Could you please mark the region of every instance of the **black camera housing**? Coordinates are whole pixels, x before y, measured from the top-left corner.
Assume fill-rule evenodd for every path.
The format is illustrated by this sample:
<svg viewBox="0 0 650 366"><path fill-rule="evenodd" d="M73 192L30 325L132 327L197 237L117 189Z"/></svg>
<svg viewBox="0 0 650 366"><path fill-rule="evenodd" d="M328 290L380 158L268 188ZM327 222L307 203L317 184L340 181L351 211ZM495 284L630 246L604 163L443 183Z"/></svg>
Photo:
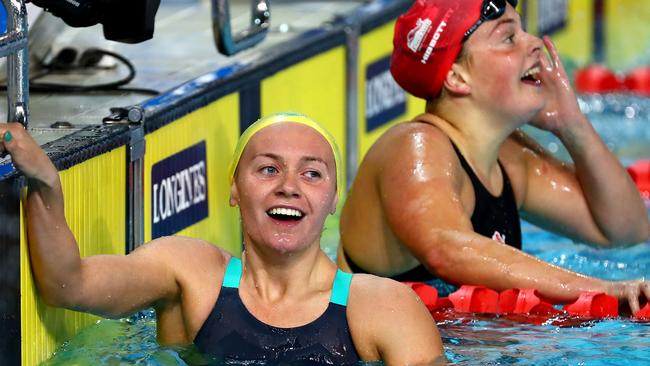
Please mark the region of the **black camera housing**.
<svg viewBox="0 0 650 366"><path fill-rule="evenodd" d="M161 0L30 0L35 5L42 8L60 18L67 24L73 27L86 27L101 23L103 27L104 37L108 40L131 44L145 41L153 37L155 16Z"/></svg>

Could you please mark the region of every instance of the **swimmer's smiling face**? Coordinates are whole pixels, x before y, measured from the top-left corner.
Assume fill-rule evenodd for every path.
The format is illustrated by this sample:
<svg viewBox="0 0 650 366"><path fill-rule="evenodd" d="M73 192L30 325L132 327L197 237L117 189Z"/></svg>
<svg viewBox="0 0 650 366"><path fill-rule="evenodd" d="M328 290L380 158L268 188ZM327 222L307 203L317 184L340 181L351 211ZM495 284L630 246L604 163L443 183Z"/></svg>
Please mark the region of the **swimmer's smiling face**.
<svg viewBox="0 0 650 366"><path fill-rule="evenodd" d="M298 123L278 123L262 129L251 138L241 156L232 186L230 202L232 206L239 206L244 230L244 240L247 245L254 243L281 253L291 252L306 248L315 243L319 243L325 220L328 214L335 212L337 200L336 187L336 171L335 162L331 147L325 138L312 128Z"/></svg>
<svg viewBox="0 0 650 366"><path fill-rule="evenodd" d="M477 101L493 109L498 107L508 120L514 116L520 121L526 122L545 106L545 101L541 83L538 76L541 67L540 58L545 56L543 52L543 44L541 40L523 30L520 17L509 3L505 12L499 19L483 22L474 33L469 37L464 46L466 56L460 64L467 72L472 94Z"/></svg>

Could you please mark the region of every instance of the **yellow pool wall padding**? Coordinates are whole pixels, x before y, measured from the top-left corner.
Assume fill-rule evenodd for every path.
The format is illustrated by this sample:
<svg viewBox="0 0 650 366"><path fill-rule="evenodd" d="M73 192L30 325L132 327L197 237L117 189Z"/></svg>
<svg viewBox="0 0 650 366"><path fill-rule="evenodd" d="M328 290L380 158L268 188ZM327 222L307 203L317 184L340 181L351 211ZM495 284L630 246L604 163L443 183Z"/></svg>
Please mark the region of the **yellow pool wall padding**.
<svg viewBox="0 0 650 366"><path fill-rule="evenodd" d="M387 130L392 126L403 121L407 121L424 112L426 103L423 99L418 98L408 95L406 113L385 124L367 133L366 130L366 117L365 113L366 97L365 79L367 66L372 63L391 55L393 47L392 45L393 31L396 23L393 21L377 28L361 36L359 44L359 69L358 81L359 89L358 102L359 140L358 162L361 163L364 155L376 140Z"/></svg>
<svg viewBox="0 0 650 366"><path fill-rule="evenodd" d="M93 158L60 173L65 200L65 216L72 231L79 244L80 252L82 257L98 254L125 254L125 214L126 210L125 181L126 147L120 147L109 152ZM82 313L50 307L44 304L37 293L31 272L27 250L26 219L21 205L21 240L20 250L21 272L21 355L22 365L29 366L37 365L48 358L63 342L72 337L82 328L97 321L98 317Z"/></svg>
<svg viewBox="0 0 650 366"><path fill-rule="evenodd" d="M631 68L643 64L648 65L650 57L650 3L646 0L607 0L605 4L605 18L607 19L605 31L606 58L608 66L617 71L627 72Z"/></svg>
<svg viewBox="0 0 650 366"><path fill-rule="evenodd" d="M603 13L605 64L615 71L624 72L647 61L650 53L650 28L647 23L650 18L650 7L648 1L630 0L605 0ZM594 62L594 29L595 25L594 0L568 0L568 21L565 28L551 36L562 55L569 58L578 66L583 66ZM528 20L527 29L534 34L538 34L537 7L540 0L528 0Z"/></svg>
<svg viewBox="0 0 650 366"><path fill-rule="evenodd" d="M304 114L315 120L331 133L341 151L342 165L341 171L346 172L346 74L345 48L341 46L310 58L264 79L261 83L261 115L266 116L274 113L287 112L296 112ZM327 238L338 234L337 229L336 216L329 215L326 221L323 236ZM337 209L340 213L347 191L342 190Z"/></svg>
<svg viewBox="0 0 650 366"><path fill-rule="evenodd" d="M229 207L230 188L227 184L227 169L239 135L239 94L235 93L224 97L181 118L145 136L146 141L144 167L144 220L145 243L151 240L152 233L151 222L151 174L152 166L162 160L202 141L206 141L206 156L208 191L208 217L180 231L176 235L200 238L220 247L238 256L241 252L241 233L238 209Z"/></svg>

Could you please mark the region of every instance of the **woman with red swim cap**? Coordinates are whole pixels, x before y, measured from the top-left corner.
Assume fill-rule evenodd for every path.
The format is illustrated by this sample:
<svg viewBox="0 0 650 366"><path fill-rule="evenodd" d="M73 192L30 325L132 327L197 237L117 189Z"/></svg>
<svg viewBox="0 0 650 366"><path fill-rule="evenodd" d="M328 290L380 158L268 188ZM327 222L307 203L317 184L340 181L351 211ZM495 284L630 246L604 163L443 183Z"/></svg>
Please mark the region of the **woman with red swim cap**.
<svg viewBox="0 0 650 366"><path fill-rule="evenodd" d="M581 241L607 247L646 241L650 235L650 226L644 205L631 179L597 134L585 116L581 113L556 49L549 38L542 40L525 32L515 8L517 0L418 0L396 23L391 70L394 78L407 92L427 100L426 112L410 122L394 126L371 147L361 164L342 213L341 222L341 246L338 252L339 267L357 272L367 272L406 281L434 281L443 293L463 284L477 284L500 290L511 288L537 288L545 298L560 302L574 302L583 291L607 292L636 312L640 300L650 299L650 283L641 280L613 282L592 278L554 266L522 252L519 214L539 226ZM528 123L550 132L559 138L571 155L574 164L560 162L518 128Z"/></svg>

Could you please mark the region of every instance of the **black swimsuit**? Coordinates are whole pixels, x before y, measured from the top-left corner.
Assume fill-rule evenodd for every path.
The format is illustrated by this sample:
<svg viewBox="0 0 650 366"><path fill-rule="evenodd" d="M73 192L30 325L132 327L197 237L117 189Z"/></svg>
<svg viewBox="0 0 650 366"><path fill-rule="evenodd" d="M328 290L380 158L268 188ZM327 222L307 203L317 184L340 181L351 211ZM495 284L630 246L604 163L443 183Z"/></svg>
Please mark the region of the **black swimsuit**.
<svg viewBox="0 0 650 366"><path fill-rule="evenodd" d="M239 296L238 290L242 272L242 265L239 259L232 257L228 264L217 303L197 334L194 343L205 358L217 364L276 365L298 364L303 365L319 364L342 365L357 364L360 360L353 343L347 322L346 311L348 293L352 275L338 270L333 284L330 302L325 312L313 322L294 328L279 328L264 323L256 318L246 309Z"/></svg>
<svg viewBox="0 0 650 366"><path fill-rule="evenodd" d="M508 175L499 161L503 177L503 190L499 197L493 196L483 185L456 146L451 142L464 170L465 170L471 180L475 193L475 207L471 219L474 232L506 244L517 249L521 249L521 230L517 205ZM452 285L445 282L429 272L422 264L418 266L406 272L389 277L398 281L407 282L427 282L438 289L440 296L445 296L457 289ZM346 260L351 270L356 273L368 273L351 260L347 254L343 251Z"/></svg>

